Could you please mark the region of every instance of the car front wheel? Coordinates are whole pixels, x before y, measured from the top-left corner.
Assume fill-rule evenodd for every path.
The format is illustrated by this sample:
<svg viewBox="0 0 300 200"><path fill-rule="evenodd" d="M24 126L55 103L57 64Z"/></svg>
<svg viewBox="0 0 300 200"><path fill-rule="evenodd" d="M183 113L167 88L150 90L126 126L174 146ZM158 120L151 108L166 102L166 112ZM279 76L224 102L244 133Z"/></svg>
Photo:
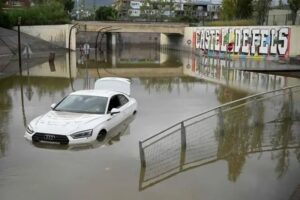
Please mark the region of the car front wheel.
<svg viewBox="0 0 300 200"><path fill-rule="evenodd" d="M107 132L106 130L101 130L98 135L97 138L97 140L101 142L102 141L105 139Z"/></svg>

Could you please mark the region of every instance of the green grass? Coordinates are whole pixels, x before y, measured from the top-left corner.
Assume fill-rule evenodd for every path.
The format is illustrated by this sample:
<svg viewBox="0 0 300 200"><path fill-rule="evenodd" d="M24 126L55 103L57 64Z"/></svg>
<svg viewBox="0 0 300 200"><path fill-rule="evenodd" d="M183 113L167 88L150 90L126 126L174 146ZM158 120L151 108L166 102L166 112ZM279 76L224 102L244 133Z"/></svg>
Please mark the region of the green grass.
<svg viewBox="0 0 300 200"><path fill-rule="evenodd" d="M47 5L39 6L35 6L28 8L18 8L7 10L6 10L4 14L8 17L7 18L1 25L5 27L10 26L10 27L15 26L17 25L18 21L18 17L21 17L21 25L41 25L60 24L64 24L69 23L70 20L69 20L68 16L64 10L62 5L58 3L52 3Z"/></svg>
<svg viewBox="0 0 300 200"><path fill-rule="evenodd" d="M206 22L205 25L208 26L246 26L257 25L256 21L253 19L247 19L245 20L238 20L224 21L220 21Z"/></svg>

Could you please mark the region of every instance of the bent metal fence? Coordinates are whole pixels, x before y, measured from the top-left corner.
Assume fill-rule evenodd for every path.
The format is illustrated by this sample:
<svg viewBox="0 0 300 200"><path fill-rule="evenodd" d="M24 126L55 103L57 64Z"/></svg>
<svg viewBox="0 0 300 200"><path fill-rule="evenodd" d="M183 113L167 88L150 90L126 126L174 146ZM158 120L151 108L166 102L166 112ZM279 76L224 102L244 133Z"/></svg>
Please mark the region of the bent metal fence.
<svg viewBox="0 0 300 200"><path fill-rule="evenodd" d="M139 142L141 169L139 185L139 189L143 190L164 180L184 171L214 162L221 159L225 159L233 155L237 155L233 164L234 168L229 170L229 175L230 179L235 180L238 176L241 170L242 166L236 166L239 159L244 160L247 154L275 150L281 150L300 147L300 108L300 85L295 86L262 93L250 96L224 104L182 121L146 139ZM227 159L230 163L232 159Z"/></svg>

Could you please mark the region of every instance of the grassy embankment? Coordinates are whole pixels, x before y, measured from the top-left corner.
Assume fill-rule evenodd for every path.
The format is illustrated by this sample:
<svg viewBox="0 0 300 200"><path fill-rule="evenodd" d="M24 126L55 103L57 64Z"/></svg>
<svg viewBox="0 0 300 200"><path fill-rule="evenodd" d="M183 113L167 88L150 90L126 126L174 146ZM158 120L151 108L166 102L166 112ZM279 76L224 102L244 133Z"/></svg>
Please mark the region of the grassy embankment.
<svg viewBox="0 0 300 200"><path fill-rule="evenodd" d="M16 26L18 22L18 17L21 17L21 24L24 25L41 25L58 24L62 24L69 23L69 19L67 14L64 10L62 5L54 2L49 4L43 5L39 5L27 8L22 8L6 9L0 10L0 26L3 27L9 28L13 26Z"/></svg>

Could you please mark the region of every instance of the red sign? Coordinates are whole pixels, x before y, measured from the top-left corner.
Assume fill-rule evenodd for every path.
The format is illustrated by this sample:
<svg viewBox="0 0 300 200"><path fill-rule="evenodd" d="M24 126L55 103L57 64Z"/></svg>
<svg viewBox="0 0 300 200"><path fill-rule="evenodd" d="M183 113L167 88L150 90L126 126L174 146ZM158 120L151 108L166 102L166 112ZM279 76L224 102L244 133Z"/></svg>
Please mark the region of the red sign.
<svg viewBox="0 0 300 200"><path fill-rule="evenodd" d="M229 43L227 46L227 51L232 51L233 49L233 43Z"/></svg>

